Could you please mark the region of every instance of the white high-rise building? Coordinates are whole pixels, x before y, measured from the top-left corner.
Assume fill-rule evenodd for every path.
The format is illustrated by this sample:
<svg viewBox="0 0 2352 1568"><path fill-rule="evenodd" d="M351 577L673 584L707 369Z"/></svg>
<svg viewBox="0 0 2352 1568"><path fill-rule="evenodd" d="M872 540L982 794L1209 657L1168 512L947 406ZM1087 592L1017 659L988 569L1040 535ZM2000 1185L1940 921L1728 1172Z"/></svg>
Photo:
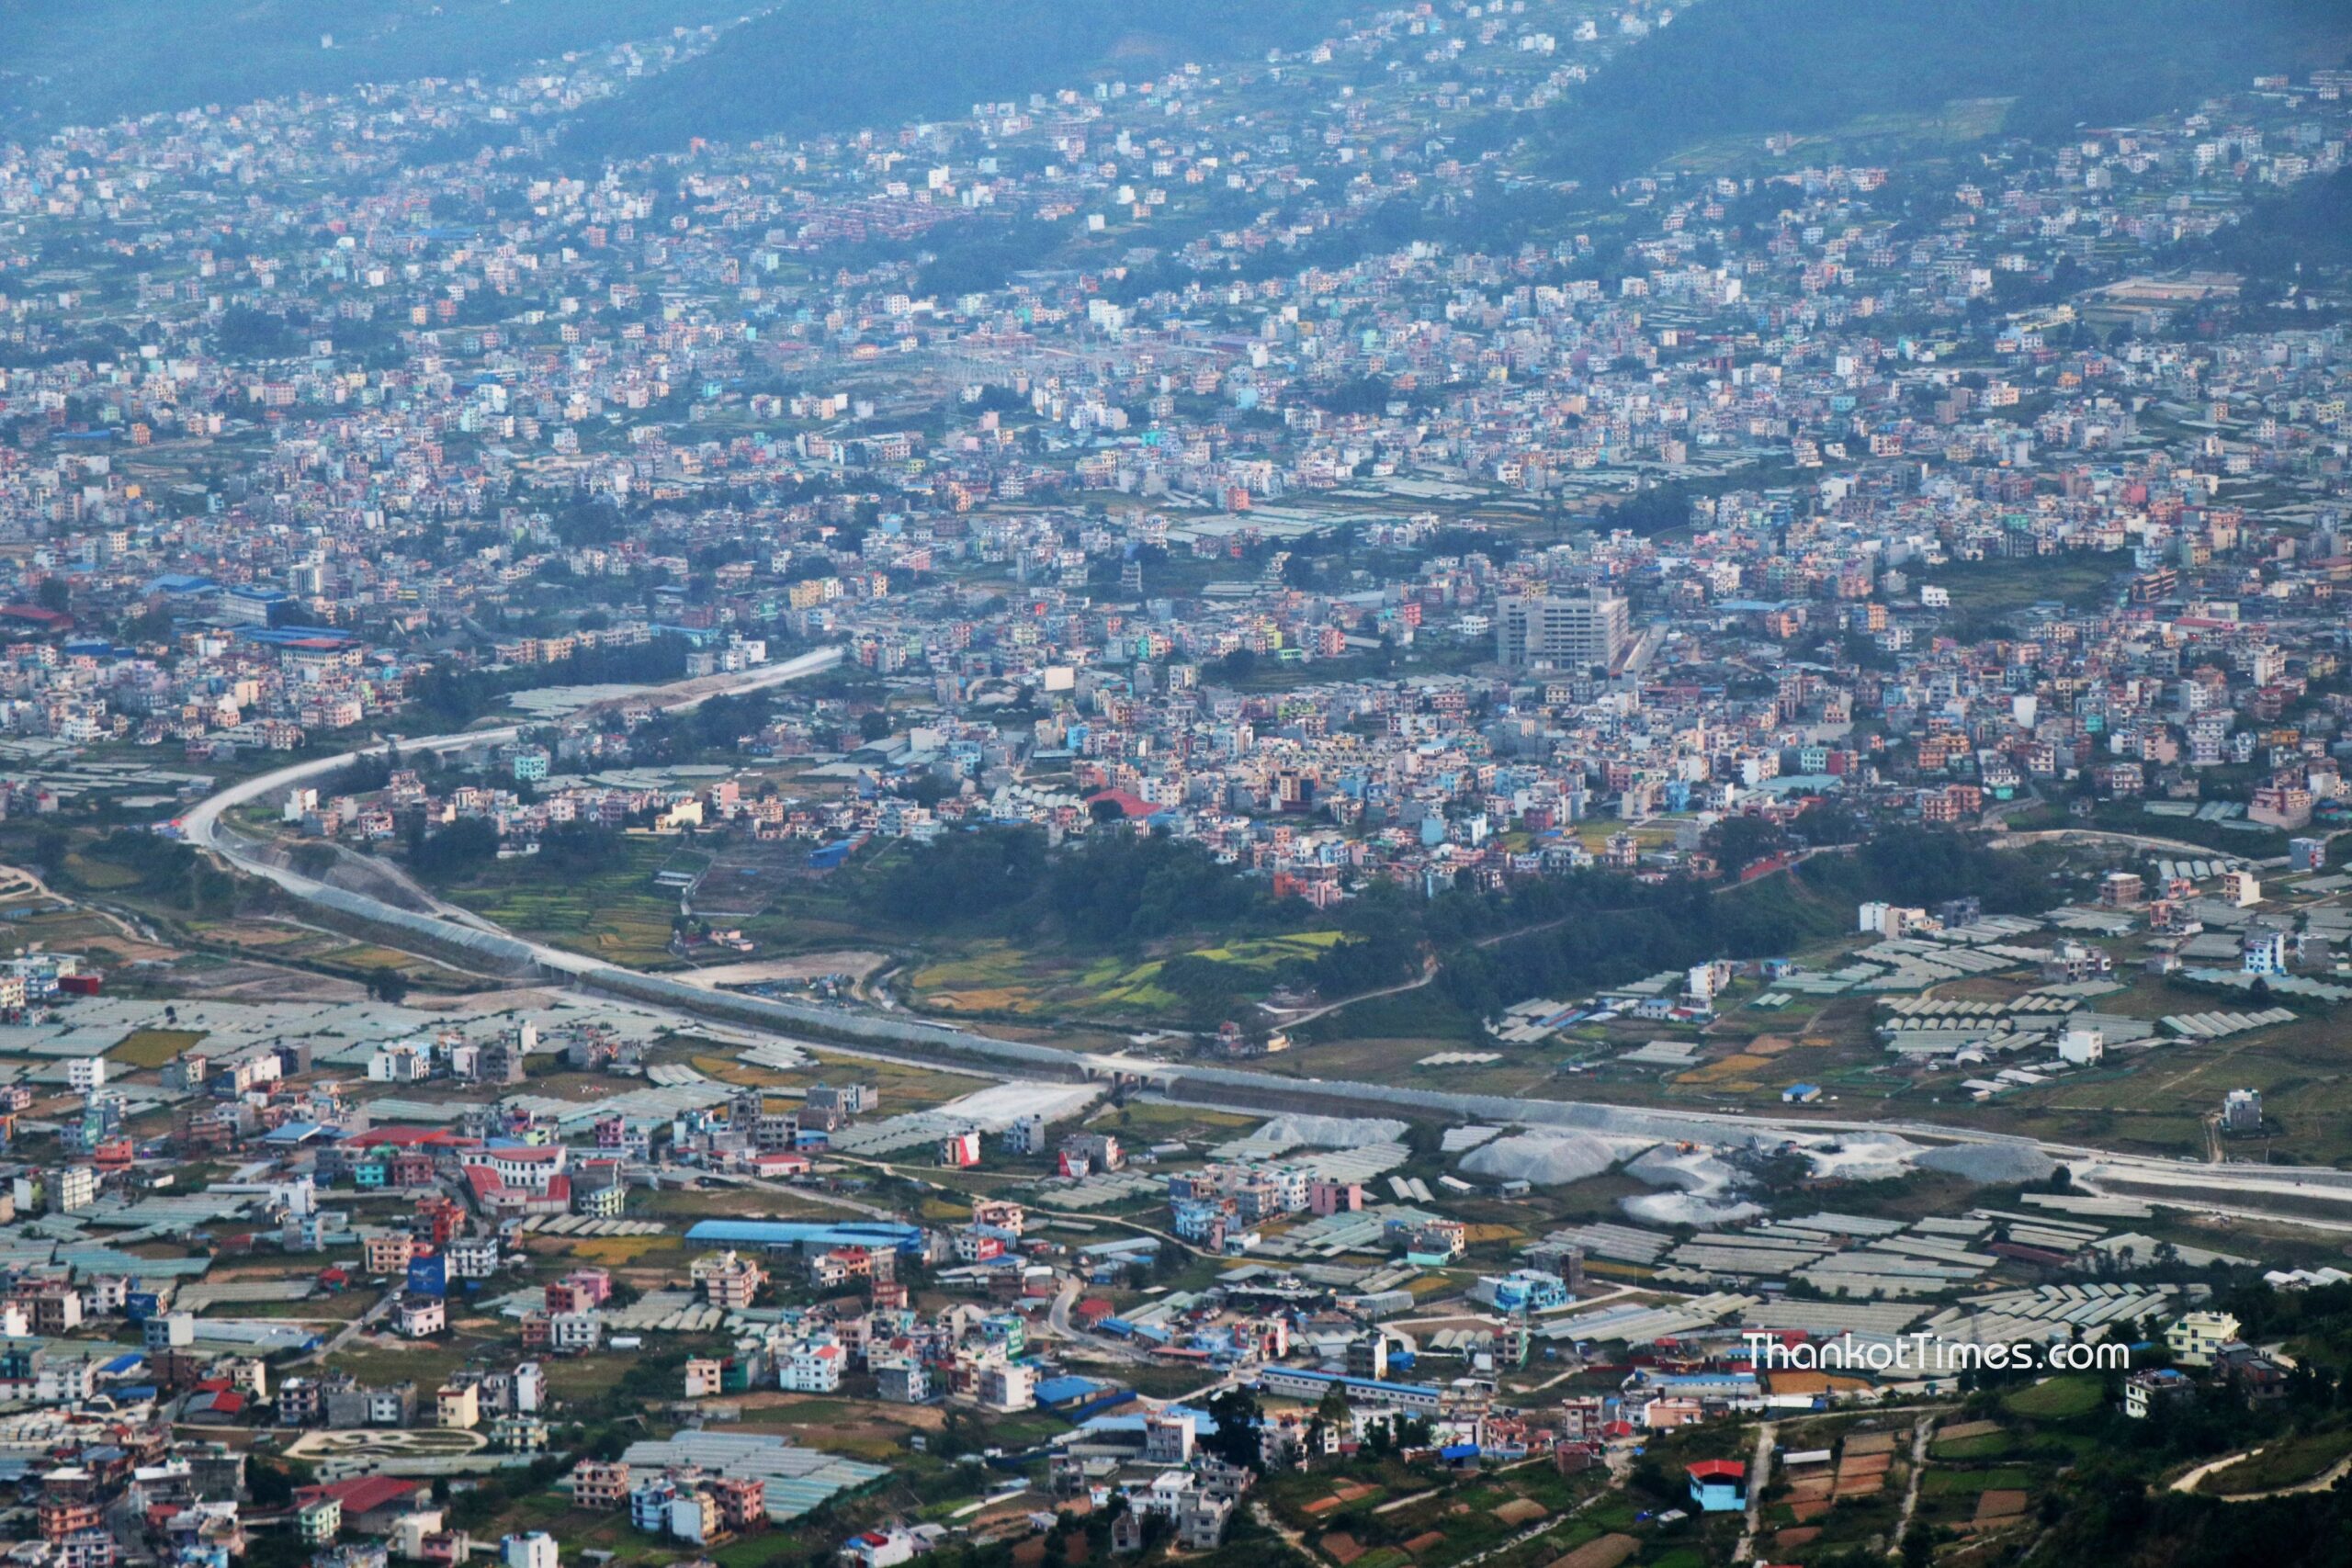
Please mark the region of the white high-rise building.
<svg viewBox="0 0 2352 1568"><path fill-rule="evenodd" d="M1627 601L1616 595L1594 594L1580 597L1544 596L1506 596L1499 601L1496 618L1498 661L1513 667L1581 671L1612 667L1630 636Z"/></svg>

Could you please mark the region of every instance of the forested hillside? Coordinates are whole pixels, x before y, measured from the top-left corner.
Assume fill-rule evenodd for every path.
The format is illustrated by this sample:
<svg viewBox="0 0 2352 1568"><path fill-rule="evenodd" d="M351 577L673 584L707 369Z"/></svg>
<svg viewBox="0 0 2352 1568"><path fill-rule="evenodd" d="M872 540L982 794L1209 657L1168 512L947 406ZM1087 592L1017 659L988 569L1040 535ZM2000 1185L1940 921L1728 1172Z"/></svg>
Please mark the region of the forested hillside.
<svg viewBox="0 0 2352 1568"><path fill-rule="evenodd" d="M2352 7L2333 0L1702 0L1645 41L1623 51L1551 117L1541 133L1552 168L1568 176L1606 182L1640 172L1677 151L1719 137L1826 131L1867 118L1913 116L1958 99L2012 98L1999 129L2030 135L2130 119L2294 65L2337 63L2352 33Z"/></svg>
<svg viewBox="0 0 2352 1568"><path fill-rule="evenodd" d="M788 0L788 4L732 31L711 51L582 117L571 139L576 150L617 154L675 150L695 137L736 141L969 112L971 105L1074 84L1097 70L1143 78L1184 62L1214 62L1272 47L1306 43L1349 8L1334 0L1279 0L1241 6L1216 0L908 0L882 6L851 0Z"/></svg>
<svg viewBox="0 0 2352 1568"><path fill-rule="evenodd" d="M729 21L758 6L750 0L0 0L0 134L38 134L58 127L300 92L334 92L358 83L487 72L604 43L656 37L673 28Z"/></svg>

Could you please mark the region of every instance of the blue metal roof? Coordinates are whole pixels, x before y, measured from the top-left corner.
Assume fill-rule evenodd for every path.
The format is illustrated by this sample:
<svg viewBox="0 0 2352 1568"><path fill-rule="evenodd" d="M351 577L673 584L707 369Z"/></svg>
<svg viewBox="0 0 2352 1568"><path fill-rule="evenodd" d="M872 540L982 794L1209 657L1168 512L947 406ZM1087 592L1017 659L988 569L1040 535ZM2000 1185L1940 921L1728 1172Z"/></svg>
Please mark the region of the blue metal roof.
<svg viewBox="0 0 2352 1568"><path fill-rule="evenodd" d="M910 1248L919 1244L922 1232L916 1226L883 1222L799 1223L734 1220L704 1220L689 1228L686 1240L765 1247L807 1246Z"/></svg>
<svg viewBox="0 0 2352 1568"><path fill-rule="evenodd" d="M1403 1382L1386 1380L1374 1380L1317 1371L1287 1367L1273 1367L1266 1370L1286 1375L1345 1387L1410 1394L1419 1398L1438 1395L1442 1391L1434 1385Z"/></svg>
<svg viewBox="0 0 2352 1568"><path fill-rule="evenodd" d="M1122 1432L1141 1433L1147 1417L1143 1413L1098 1416L1080 1424L1080 1430L1091 1432ZM1191 1416L1193 1419L1196 1437L1214 1436L1218 1429L1216 1419L1204 1410L1187 1405L1170 1404L1155 1414Z"/></svg>

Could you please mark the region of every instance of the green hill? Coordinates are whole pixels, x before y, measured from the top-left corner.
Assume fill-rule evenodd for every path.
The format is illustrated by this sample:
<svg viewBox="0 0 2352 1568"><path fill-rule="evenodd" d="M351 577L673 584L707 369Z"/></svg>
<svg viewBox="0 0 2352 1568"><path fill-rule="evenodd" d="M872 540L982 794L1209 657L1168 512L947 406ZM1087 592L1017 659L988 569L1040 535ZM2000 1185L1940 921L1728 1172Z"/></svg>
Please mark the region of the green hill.
<svg viewBox="0 0 2352 1568"><path fill-rule="evenodd" d="M1224 0L899 0L885 6L860 0L789 0L781 8L731 31L715 50L582 115L569 139L575 151L619 156L679 149L695 136L734 142L776 133L796 135L968 113L972 104L1024 96L1032 91L1080 85L1096 71L1138 80L1188 61L1209 64L1265 50L1311 42L1350 8L1333 0L1276 0L1239 6Z"/></svg>
<svg viewBox="0 0 2352 1568"><path fill-rule="evenodd" d="M495 71L598 44L657 37L675 27L730 21L754 7L758 0L0 0L0 130L22 136L68 125L302 92L331 93L358 83Z"/></svg>
<svg viewBox="0 0 2352 1568"><path fill-rule="evenodd" d="M2352 8L2336 0L1703 0L1597 72L1589 84L1549 117L1539 136L1543 159L1555 174L1598 183L1636 175L1683 150L1723 138L1812 133L1930 114L1957 100L2011 99L1997 130L2031 136L2063 132L2075 125L2120 123L2247 83L2256 74L2340 63L2352 35Z"/></svg>

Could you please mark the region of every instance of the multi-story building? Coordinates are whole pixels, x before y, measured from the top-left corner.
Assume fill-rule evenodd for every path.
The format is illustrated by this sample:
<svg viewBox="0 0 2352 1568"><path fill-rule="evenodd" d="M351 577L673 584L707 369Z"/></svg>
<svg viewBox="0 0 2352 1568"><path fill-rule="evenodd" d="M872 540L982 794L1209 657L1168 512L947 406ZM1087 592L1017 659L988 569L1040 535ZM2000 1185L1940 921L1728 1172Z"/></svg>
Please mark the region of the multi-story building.
<svg viewBox="0 0 2352 1568"><path fill-rule="evenodd" d="M1548 595L1506 596L1498 602L1496 619L1497 659L1507 666L1542 671L1583 671L1611 669L1625 646L1629 636L1629 606L1623 598L1604 593L1572 597Z"/></svg>
<svg viewBox="0 0 2352 1568"><path fill-rule="evenodd" d="M846 1358L842 1345L831 1339L799 1341L780 1353L777 1363L779 1387L790 1392L830 1393L839 1389Z"/></svg>

